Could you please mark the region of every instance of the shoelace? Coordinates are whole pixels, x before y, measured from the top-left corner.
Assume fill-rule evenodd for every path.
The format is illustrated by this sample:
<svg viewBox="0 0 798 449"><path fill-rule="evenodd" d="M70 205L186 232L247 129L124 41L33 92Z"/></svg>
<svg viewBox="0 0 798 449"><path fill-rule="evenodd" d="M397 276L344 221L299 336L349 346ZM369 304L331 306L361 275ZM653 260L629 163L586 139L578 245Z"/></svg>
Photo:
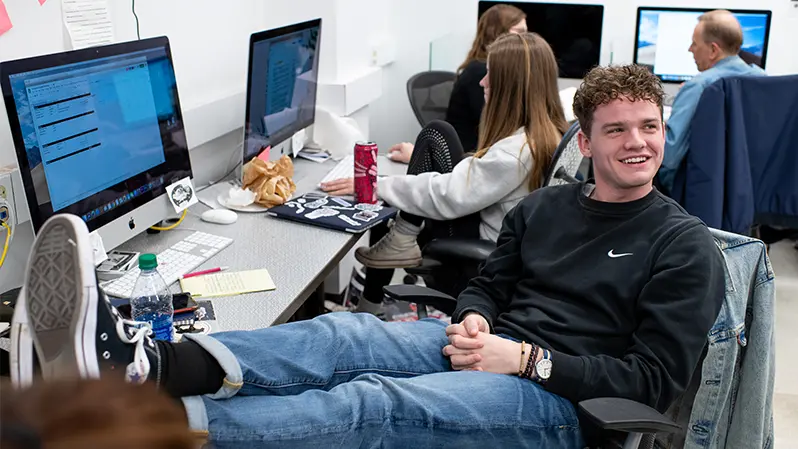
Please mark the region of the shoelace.
<svg viewBox="0 0 798 449"><path fill-rule="evenodd" d="M130 344L135 344L134 359L132 364L136 374L146 378L150 370L150 363L145 351L144 345L145 341L152 345L151 341L148 337L152 332L151 324L129 320L119 317L116 323L116 330L119 337L123 342ZM134 330L130 336L128 330Z"/></svg>
<svg viewBox="0 0 798 449"><path fill-rule="evenodd" d="M107 295L101 293L101 296L109 307L116 323L116 331L118 336L124 343L135 344L134 359L132 363L128 366L128 370L132 366L134 373L142 379L146 379L149 373L151 366L144 347L146 341L152 348L156 347L149 337L152 333L152 328L149 323L136 321L123 318L115 307L111 303ZM158 383L160 383L160 370L158 373Z"/></svg>
<svg viewBox="0 0 798 449"><path fill-rule="evenodd" d="M378 251L380 250L391 243L393 239L393 231L391 230L382 238L370 249L373 251Z"/></svg>

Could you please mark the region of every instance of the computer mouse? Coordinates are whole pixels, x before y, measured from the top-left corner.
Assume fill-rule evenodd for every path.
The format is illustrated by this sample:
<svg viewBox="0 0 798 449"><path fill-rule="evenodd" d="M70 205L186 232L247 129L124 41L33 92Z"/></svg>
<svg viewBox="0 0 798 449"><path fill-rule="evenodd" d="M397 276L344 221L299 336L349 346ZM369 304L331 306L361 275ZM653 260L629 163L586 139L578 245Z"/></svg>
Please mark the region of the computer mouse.
<svg viewBox="0 0 798 449"><path fill-rule="evenodd" d="M225 209L213 209L205 212L201 215L201 219L206 222L221 224L225 225L235 223L237 220L237 214L231 210Z"/></svg>

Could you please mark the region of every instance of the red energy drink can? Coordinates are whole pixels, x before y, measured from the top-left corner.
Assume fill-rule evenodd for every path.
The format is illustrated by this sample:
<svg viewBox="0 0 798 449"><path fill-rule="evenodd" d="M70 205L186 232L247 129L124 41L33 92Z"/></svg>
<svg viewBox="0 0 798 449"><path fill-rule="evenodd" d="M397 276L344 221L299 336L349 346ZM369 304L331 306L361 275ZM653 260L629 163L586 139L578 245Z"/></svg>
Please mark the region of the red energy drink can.
<svg viewBox="0 0 798 449"><path fill-rule="evenodd" d="M371 142L357 141L354 147L354 181L355 199L357 203L364 203L373 204L377 203L377 163L378 147L375 142Z"/></svg>

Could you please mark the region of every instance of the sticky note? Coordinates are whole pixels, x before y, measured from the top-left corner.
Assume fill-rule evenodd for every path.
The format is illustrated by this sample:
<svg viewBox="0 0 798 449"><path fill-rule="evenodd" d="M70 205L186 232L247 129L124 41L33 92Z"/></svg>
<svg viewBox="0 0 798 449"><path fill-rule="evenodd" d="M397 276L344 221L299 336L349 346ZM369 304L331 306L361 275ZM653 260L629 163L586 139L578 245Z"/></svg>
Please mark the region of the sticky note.
<svg viewBox="0 0 798 449"><path fill-rule="evenodd" d="M264 148L258 156L258 158L262 160L263 161L267 162L269 161L271 146L269 145Z"/></svg>
<svg viewBox="0 0 798 449"><path fill-rule="evenodd" d="M0 0L0 36L10 30L13 26L3 1Z"/></svg>
<svg viewBox="0 0 798 449"><path fill-rule="evenodd" d="M47 0L39 0L40 5L44 5Z"/></svg>

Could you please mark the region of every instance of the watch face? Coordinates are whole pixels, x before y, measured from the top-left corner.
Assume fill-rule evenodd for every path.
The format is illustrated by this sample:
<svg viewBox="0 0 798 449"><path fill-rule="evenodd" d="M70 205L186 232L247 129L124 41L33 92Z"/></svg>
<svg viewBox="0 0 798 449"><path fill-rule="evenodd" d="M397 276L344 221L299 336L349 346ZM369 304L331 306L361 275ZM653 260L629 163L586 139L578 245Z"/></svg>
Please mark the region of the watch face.
<svg viewBox="0 0 798 449"><path fill-rule="evenodd" d="M542 379L548 379L550 376L552 368L552 361L549 359L543 359L538 361L536 365L537 375Z"/></svg>

